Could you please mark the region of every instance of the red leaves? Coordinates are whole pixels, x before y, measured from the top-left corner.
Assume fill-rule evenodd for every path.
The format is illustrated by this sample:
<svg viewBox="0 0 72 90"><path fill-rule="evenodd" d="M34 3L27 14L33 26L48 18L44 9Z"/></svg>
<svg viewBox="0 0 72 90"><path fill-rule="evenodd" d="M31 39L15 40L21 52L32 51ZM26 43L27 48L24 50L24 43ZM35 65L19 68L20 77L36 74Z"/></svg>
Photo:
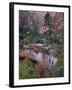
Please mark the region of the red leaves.
<svg viewBox="0 0 72 90"><path fill-rule="evenodd" d="M37 73L41 76L43 76L45 74L46 70L46 65L44 61L41 61L40 63L39 61L35 68Z"/></svg>
<svg viewBox="0 0 72 90"><path fill-rule="evenodd" d="M25 59L25 55L23 50L21 48L19 51L19 60L22 61Z"/></svg>

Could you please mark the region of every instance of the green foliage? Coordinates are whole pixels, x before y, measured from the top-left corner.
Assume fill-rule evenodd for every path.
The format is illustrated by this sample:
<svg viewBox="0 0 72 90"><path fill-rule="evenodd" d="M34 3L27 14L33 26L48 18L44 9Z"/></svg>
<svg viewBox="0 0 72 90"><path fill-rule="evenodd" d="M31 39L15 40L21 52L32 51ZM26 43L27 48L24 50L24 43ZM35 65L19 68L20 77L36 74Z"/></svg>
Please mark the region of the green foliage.
<svg viewBox="0 0 72 90"><path fill-rule="evenodd" d="M19 78L22 79L32 78L33 76L34 66L32 62L30 60L26 59L22 62L24 63L20 63L19 66Z"/></svg>
<svg viewBox="0 0 72 90"><path fill-rule="evenodd" d="M19 79L25 79L38 78L46 78L59 77L63 77L64 75L64 71L63 62L62 64L60 60L58 63L60 65L56 66L48 66L48 70L44 70L46 71L42 74L44 75L42 75L38 72L35 70L35 64L28 59L26 59L21 63L19 63ZM59 58L59 57L58 56L58 58ZM63 59L63 58L62 57L62 59Z"/></svg>
<svg viewBox="0 0 72 90"><path fill-rule="evenodd" d="M23 38L22 39L26 38L27 37L31 38L32 36L32 31L28 28L29 29L24 29L20 28L19 32L20 31L19 33L20 37L19 36L20 40L22 36Z"/></svg>
<svg viewBox="0 0 72 90"><path fill-rule="evenodd" d="M33 43L38 43L36 42L41 41L41 35L38 31L34 31L29 28L24 29L20 28L19 31L20 31L19 34L19 38L20 42L22 39L24 42L24 44Z"/></svg>
<svg viewBox="0 0 72 90"><path fill-rule="evenodd" d="M57 61L58 65L58 70L59 68L57 75L58 76L62 77L63 75L64 77L64 52L62 50L58 49L57 53L58 63Z"/></svg>
<svg viewBox="0 0 72 90"><path fill-rule="evenodd" d="M19 63L19 79L27 79L36 78L40 78L40 77L39 73L35 71L35 64L28 59L26 59L21 63Z"/></svg>

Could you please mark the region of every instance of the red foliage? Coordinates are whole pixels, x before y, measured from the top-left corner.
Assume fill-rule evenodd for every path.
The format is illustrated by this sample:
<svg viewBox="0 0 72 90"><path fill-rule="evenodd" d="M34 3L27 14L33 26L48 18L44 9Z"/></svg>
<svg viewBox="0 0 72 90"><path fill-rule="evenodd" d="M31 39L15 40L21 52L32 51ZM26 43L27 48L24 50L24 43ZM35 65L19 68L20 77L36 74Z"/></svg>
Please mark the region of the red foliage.
<svg viewBox="0 0 72 90"><path fill-rule="evenodd" d="M40 63L39 61L37 65L36 66L36 70L39 74L40 75L44 75L44 74L46 70L46 66L44 62L42 60Z"/></svg>
<svg viewBox="0 0 72 90"><path fill-rule="evenodd" d="M21 48L19 51L19 60L22 61L25 59L25 55L23 50Z"/></svg>

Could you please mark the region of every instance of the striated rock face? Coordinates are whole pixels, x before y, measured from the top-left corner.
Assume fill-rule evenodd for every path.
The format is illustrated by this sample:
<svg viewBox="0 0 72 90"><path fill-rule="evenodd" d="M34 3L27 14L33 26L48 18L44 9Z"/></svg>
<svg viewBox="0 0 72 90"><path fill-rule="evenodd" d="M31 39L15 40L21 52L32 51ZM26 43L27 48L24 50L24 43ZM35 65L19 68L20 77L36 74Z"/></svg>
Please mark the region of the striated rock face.
<svg viewBox="0 0 72 90"><path fill-rule="evenodd" d="M27 29L28 28L32 30L39 30L39 18L34 11L24 11L20 10L19 13L19 26L23 28L23 29Z"/></svg>
<svg viewBox="0 0 72 90"><path fill-rule="evenodd" d="M19 26L23 28L23 29L28 28L34 31L37 31L41 33L44 33L46 30L45 25L44 27L45 21L44 23L45 19L44 21L45 18L44 18L46 14L46 12L47 14L48 12L51 17L50 26L49 26L51 30L55 31L58 30L62 29L64 26L64 13L60 12L52 12L38 11L26 11L22 10L24 11L20 10L19 13Z"/></svg>
<svg viewBox="0 0 72 90"><path fill-rule="evenodd" d="M45 23L44 20L45 22L44 17L46 13L45 11L37 11L36 13L39 18L39 32L42 33L46 31L45 27L44 26Z"/></svg>

